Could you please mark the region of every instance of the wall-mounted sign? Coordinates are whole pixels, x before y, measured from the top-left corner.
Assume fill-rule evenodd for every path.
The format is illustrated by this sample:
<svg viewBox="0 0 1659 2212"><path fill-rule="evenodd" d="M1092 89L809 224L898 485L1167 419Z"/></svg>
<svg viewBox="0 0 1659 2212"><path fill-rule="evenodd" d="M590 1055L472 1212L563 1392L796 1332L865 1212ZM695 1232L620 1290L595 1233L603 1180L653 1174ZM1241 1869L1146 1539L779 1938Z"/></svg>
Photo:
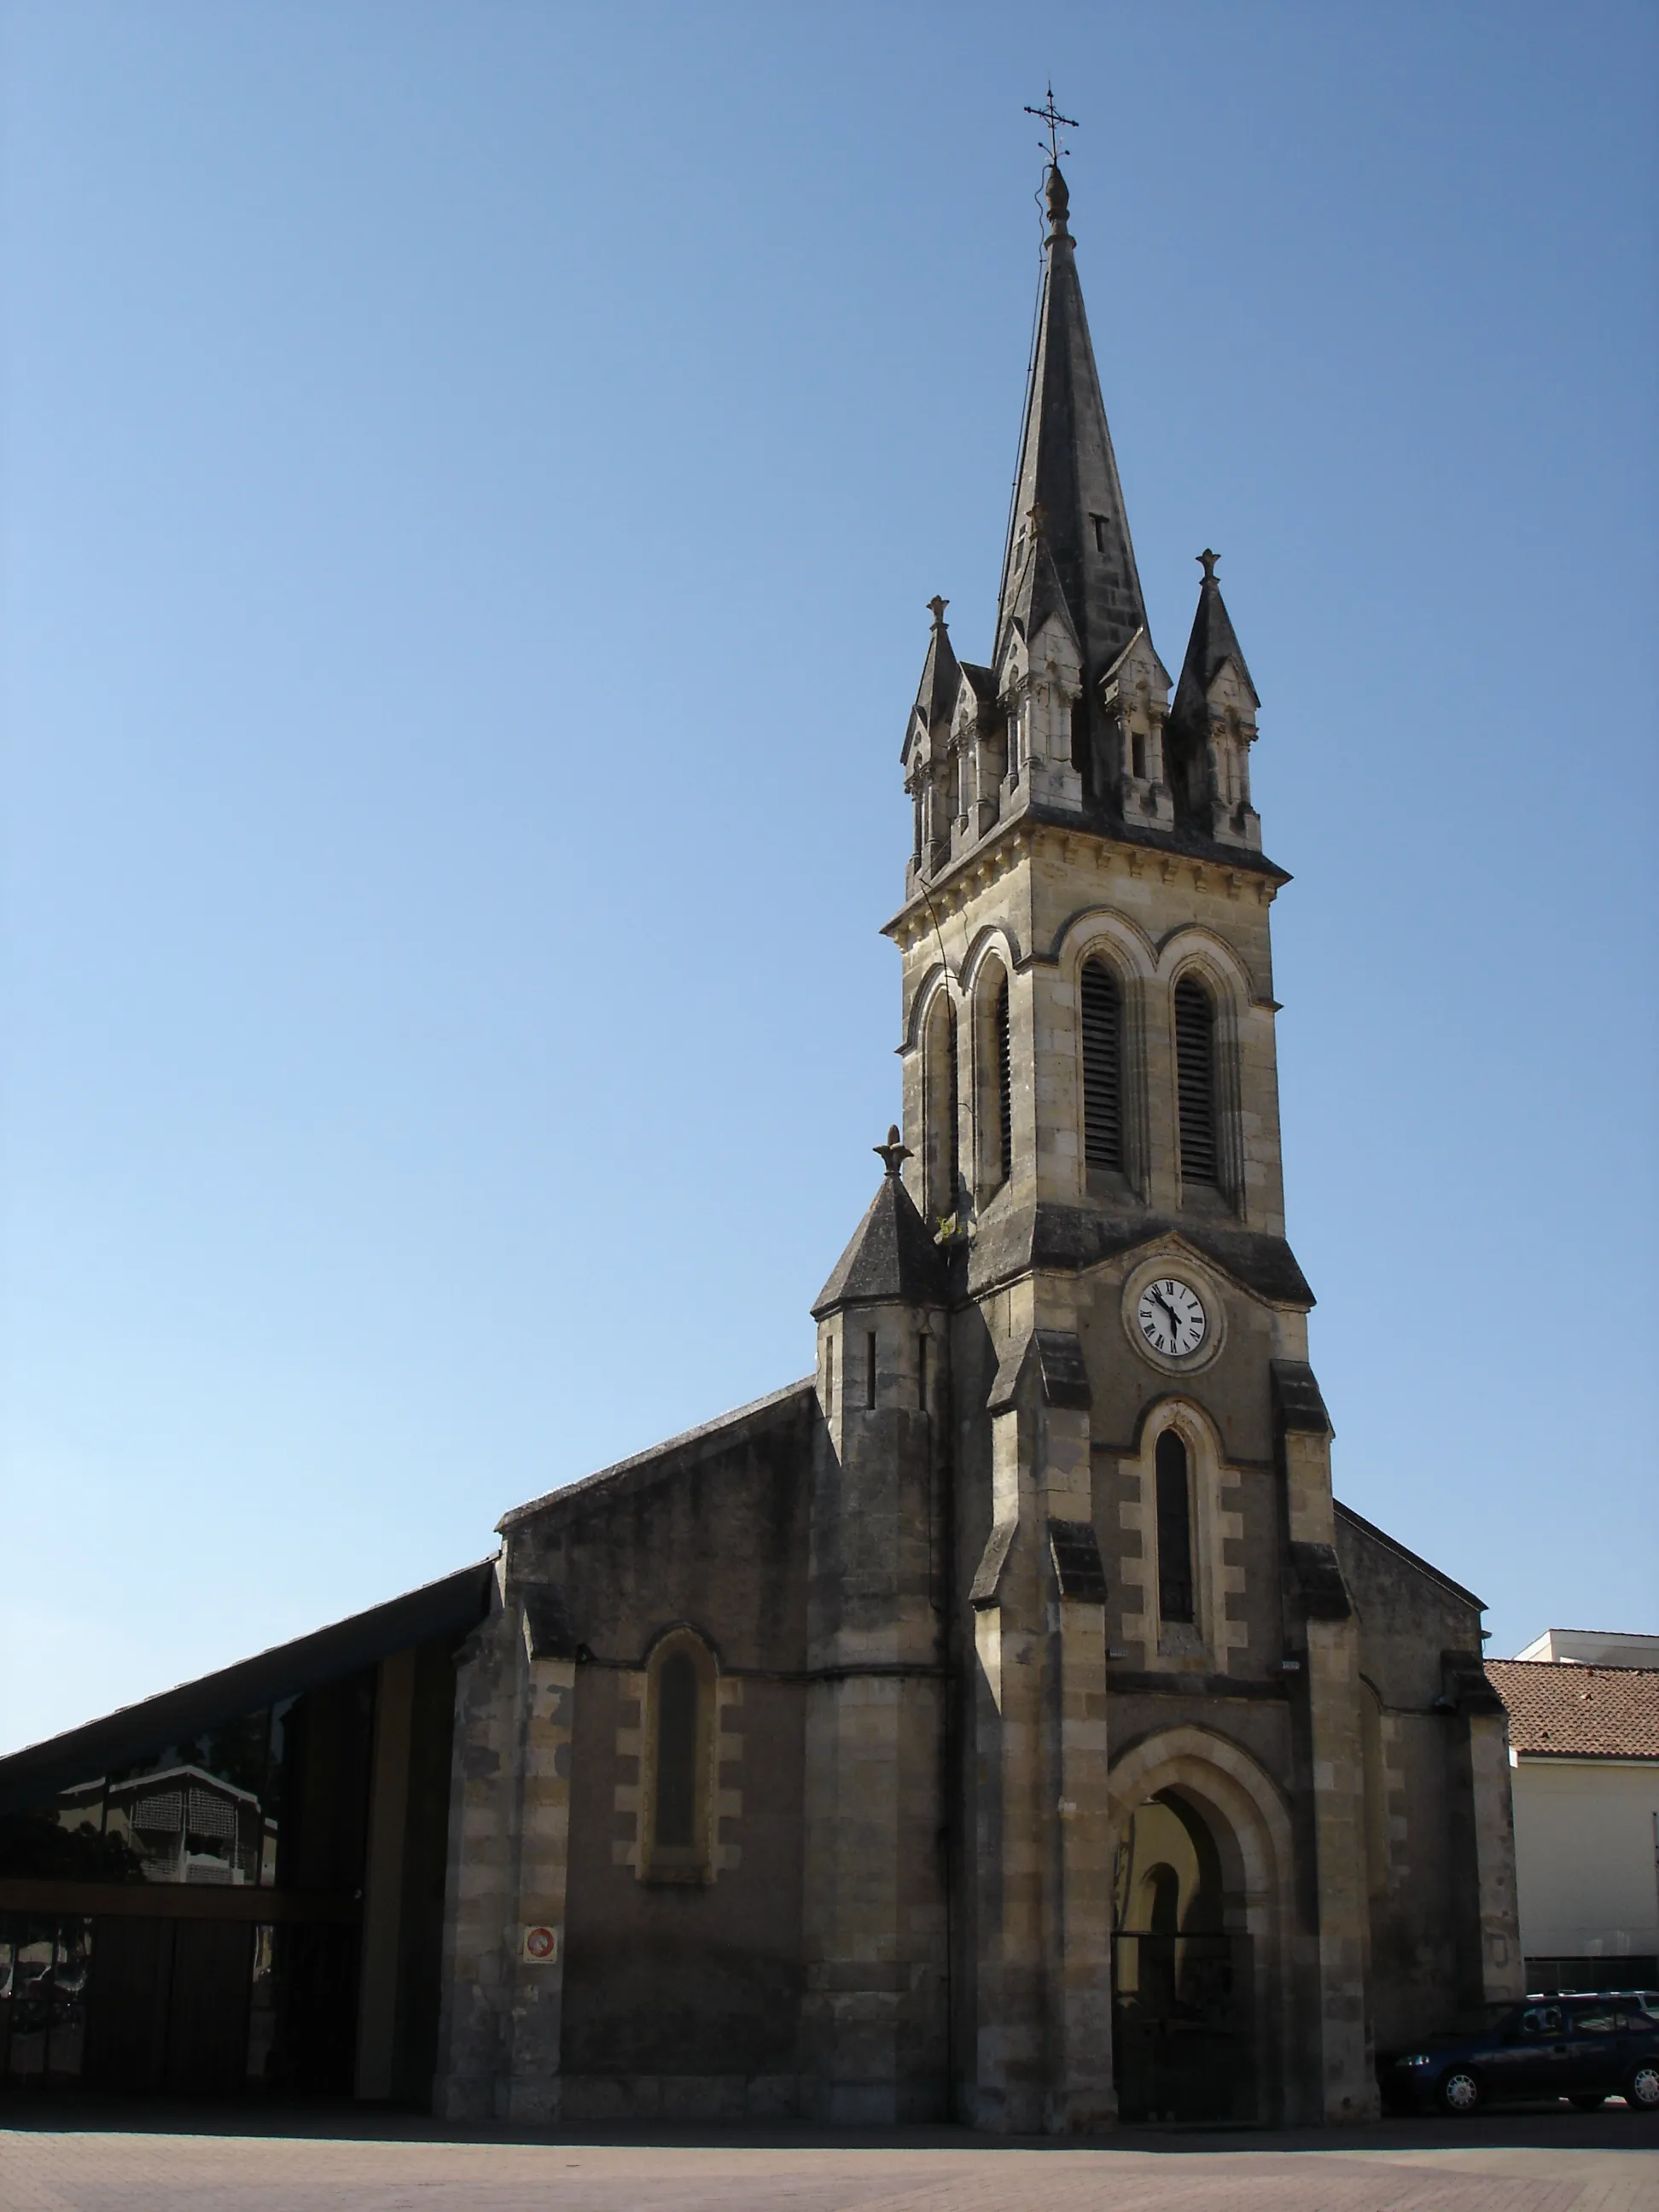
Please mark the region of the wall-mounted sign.
<svg viewBox="0 0 1659 2212"><path fill-rule="evenodd" d="M520 1956L528 1963L544 1965L556 1963L558 1957L559 1940L557 1929L545 1925L531 1925L523 1929Z"/></svg>

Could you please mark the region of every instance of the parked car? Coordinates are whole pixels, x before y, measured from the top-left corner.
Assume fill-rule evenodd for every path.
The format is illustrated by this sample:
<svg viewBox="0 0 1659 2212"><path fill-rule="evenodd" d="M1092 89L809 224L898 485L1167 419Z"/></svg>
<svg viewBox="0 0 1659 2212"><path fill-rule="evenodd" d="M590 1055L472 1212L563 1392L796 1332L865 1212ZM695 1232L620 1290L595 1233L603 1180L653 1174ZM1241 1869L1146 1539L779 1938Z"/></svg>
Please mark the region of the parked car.
<svg viewBox="0 0 1659 2212"><path fill-rule="evenodd" d="M1599 2106L1608 2095L1622 2094L1633 2108L1659 2112L1659 1994L1646 1991L1542 1996L1490 2008L1457 2029L1432 2035L1378 2063L1384 2102L1394 2109L1437 2109L1456 2115L1471 2114L1488 2102L1567 2097L1583 2110Z"/></svg>

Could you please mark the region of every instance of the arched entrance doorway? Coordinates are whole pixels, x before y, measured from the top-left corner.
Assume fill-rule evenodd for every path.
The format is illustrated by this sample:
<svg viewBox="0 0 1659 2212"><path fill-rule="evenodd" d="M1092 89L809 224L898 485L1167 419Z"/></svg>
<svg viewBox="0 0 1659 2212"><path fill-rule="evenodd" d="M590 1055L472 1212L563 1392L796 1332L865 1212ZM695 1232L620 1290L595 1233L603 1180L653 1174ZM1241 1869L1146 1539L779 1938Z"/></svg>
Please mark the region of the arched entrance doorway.
<svg viewBox="0 0 1659 2212"><path fill-rule="evenodd" d="M1114 1765L1111 1786L1116 1837L1113 1942L1114 2073L1122 2119L1269 2121L1280 2116L1284 2081L1285 1945L1290 1829L1282 1802L1268 1778L1239 1747L1201 1728L1182 1727L1143 1741Z"/></svg>

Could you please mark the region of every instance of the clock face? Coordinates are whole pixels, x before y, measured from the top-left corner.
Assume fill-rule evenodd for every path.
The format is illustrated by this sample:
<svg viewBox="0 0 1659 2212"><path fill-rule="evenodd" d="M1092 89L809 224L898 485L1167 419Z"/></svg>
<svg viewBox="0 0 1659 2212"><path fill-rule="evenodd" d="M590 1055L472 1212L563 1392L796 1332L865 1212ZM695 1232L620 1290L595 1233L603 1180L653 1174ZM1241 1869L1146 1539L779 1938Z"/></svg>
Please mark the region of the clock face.
<svg viewBox="0 0 1659 2212"><path fill-rule="evenodd" d="M1136 1317L1142 1335L1151 1347L1164 1356L1182 1357L1196 1352L1206 1339L1207 1318L1200 1298L1190 1286L1176 1279L1160 1279L1149 1283L1139 1297Z"/></svg>

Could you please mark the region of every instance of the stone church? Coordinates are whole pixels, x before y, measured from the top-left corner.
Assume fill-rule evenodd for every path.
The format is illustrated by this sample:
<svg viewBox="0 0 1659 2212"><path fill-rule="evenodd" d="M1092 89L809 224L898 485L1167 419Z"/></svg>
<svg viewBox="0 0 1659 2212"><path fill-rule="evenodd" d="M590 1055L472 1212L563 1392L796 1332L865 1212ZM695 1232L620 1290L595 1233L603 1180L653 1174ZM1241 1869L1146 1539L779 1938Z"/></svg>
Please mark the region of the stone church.
<svg viewBox="0 0 1659 2212"><path fill-rule="evenodd" d="M143 1979L137 1887L206 1868L255 1989L246 2079L319 2081L316 2021L344 2007L331 2079L361 2094L425 2096L449 2119L781 2118L848 2124L962 2118L992 2131L1088 2132L1128 2117L1341 2123L1376 2111L1375 2051L1520 1987L1504 1715L1481 1669L1480 1601L1332 1498L1331 1423L1307 1356L1310 1290L1285 1237L1269 917L1287 874L1266 856L1249 776L1259 701L1207 551L1190 636L1174 684L1151 638L1056 166L1049 169L1045 270L994 633L985 664L958 659L939 599L900 755L911 831L902 902L885 927L902 963L902 1131L890 1131L872 1202L818 1296L814 1373L755 1404L506 1515L495 1562L239 1672L0 1764L0 1802L101 1807L84 1838L108 1857L51 1891L92 1960L87 2067L118 2079L125 2049L94 1992ZM211 1777L245 1803L246 1863L209 1832ZM168 1972L208 1976L209 1940L173 1934ZM45 1877L0 1883L0 1911L48 1908ZM234 1773L222 1716L263 1714Z"/></svg>

